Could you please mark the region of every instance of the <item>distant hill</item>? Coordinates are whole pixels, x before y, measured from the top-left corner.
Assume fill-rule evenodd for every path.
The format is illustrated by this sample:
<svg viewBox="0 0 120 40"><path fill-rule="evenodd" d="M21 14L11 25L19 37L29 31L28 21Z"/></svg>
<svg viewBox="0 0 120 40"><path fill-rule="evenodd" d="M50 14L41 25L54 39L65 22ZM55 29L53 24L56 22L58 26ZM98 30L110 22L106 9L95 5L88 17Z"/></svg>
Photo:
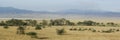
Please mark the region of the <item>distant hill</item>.
<svg viewBox="0 0 120 40"><path fill-rule="evenodd" d="M19 9L11 7L0 7L0 13L33 13L35 11L29 10Z"/></svg>
<svg viewBox="0 0 120 40"><path fill-rule="evenodd" d="M84 10L72 9L59 11L55 12L41 11L35 11L23 9L21 9L10 7L0 7L0 18L15 18L13 17L20 18L55 18L60 17L58 18L62 17L61 18L68 17L72 18L70 17L77 17L77 18L82 16L87 17L120 17L120 12L117 12L105 11L91 10Z"/></svg>
<svg viewBox="0 0 120 40"><path fill-rule="evenodd" d="M69 9L71 10L66 10L60 11L58 12L65 15L66 13L66 15L71 14L81 15L92 16L96 16L109 17L120 17L120 12L105 11L95 10L81 10L73 9Z"/></svg>

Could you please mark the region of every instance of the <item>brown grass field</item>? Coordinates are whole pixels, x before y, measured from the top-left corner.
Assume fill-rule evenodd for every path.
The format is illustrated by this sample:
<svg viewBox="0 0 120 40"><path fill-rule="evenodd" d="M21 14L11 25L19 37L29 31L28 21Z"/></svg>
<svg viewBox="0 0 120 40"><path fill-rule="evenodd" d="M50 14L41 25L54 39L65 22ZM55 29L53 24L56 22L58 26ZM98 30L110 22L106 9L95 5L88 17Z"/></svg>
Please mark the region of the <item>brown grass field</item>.
<svg viewBox="0 0 120 40"><path fill-rule="evenodd" d="M120 27L107 27L93 26L57 26L47 27L41 30L35 30L35 27L28 26L28 28L26 28L25 32L31 32L32 31L37 33L38 35L37 34L38 38L31 38L30 36L26 35L20 35L16 34L17 28L18 27L13 26L15 27L11 27L7 29L4 29L1 25L0 28L0 40L120 40L119 36L120 37L119 33L120 35L120 30L119 32L107 33L94 32L88 31L71 31L68 29L73 28L80 28L78 27L85 28L93 28L97 30L97 31L100 30L107 30L112 28L115 29L120 29ZM64 35L57 35L56 30L57 29L62 29L60 28L64 28L66 32ZM111 22L120 23L117 19L117 21L115 20L116 21L110 20L100 20L96 19L98 20L94 20L92 21L101 22ZM79 21L78 20L71 20L74 22L78 22ZM80 21L84 21L83 20L79 20ZM40 22L40 21L41 20L37 21Z"/></svg>
<svg viewBox="0 0 120 40"><path fill-rule="evenodd" d="M93 28L99 30L106 30L112 28L116 29L120 29L120 27L105 27L91 26L54 26L52 27L47 27L41 30L35 30L34 27L30 27L30 29L28 29L26 28L25 32L28 32L33 31L39 34L37 36L39 37L37 38L31 38L30 36L26 35L17 35L16 32L16 28L18 27L10 27L9 29L5 29L2 27L0 27L0 40L120 40L119 36L120 37L119 33L120 35L120 32L106 33L93 32L89 31L70 31L69 29L73 27L74 28L80 28L78 27L87 28ZM57 35L56 33L56 29L60 29L63 28L67 31L66 32L64 35Z"/></svg>

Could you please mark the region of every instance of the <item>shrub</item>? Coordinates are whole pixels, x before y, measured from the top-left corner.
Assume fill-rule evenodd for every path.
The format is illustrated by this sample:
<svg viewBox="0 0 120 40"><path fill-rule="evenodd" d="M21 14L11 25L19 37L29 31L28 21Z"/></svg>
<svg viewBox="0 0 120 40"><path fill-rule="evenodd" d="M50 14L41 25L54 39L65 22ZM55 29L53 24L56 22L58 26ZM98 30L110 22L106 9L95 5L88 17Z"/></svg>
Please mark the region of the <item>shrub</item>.
<svg viewBox="0 0 120 40"><path fill-rule="evenodd" d="M120 31L118 28L116 31Z"/></svg>
<svg viewBox="0 0 120 40"><path fill-rule="evenodd" d="M3 28L8 29L9 28L6 24Z"/></svg>
<svg viewBox="0 0 120 40"><path fill-rule="evenodd" d="M96 29L93 28L89 28L88 30L92 31Z"/></svg>
<svg viewBox="0 0 120 40"><path fill-rule="evenodd" d="M86 28L80 28L77 30L82 31L89 30Z"/></svg>
<svg viewBox="0 0 120 40"><path fill-rule="evenodd" d="M73 30L71 27L69 30Z"/></svg>
<svg viewBox="0 0 120 40"><path fill-rule="evenodd" d="M77 30L77 28L72 29L75 30Z"/></svg>
<svg viewBox="0 0 120 40"><path fill-rule="evenodd" d="M30 38L37 38L37 33L35 32L27 32L29 33L25 33L30 36L32 37Z"/></svg>
<svg viewBox="0 0 120 40"><path fill-rule="evenodd" d="M41 30L42 28L41 29L42 25L36 25L35 29L37 30Z"/></svg>
<svg viewBox="0 0 120 40"><path fill-rule="evenodd" d="M82 31L82 29L80 28L77 30Z"/></svg>
<svg viewBox="0 0 120 40"><path fill-rule="evenodd" d="M82 29L85 30L87 30L87 28Z"/></svg>
<svg viewBox="0 0 120 40"><path fill-rule="evenodd" d="M98 32L100 32L99 30Z"/></svg>
<svg viewBox="0 0 120 40"><path fill-rule="evenodd" d="M88 30L92 30L90 27Z"/></svg>
<svg viewBox="0 0 120 40"><path fill-rule="evenodd" d="M19 26L17 29L17 34L25 34L25 31L23 30L25 30L23 26Z"/></svg>
<svg viewBox="0 0 120 40"><path fill-rule="evenodd" d="M96 30L92 30L92 32L96 32Z"/></svg>
<svg viewBox="0 0 120 40"><path fill-rule="evenodd" d="M66 32L64 28L62 29L57 29L57 33L58 35L62 35Z"/></svg>
<svg viewBox="0 0 120 40"><path fill-rule="evenodd" d="M105 30L107 31L104 30L101 32L106 33L111 33L115 31L112 30Z"/></svg>

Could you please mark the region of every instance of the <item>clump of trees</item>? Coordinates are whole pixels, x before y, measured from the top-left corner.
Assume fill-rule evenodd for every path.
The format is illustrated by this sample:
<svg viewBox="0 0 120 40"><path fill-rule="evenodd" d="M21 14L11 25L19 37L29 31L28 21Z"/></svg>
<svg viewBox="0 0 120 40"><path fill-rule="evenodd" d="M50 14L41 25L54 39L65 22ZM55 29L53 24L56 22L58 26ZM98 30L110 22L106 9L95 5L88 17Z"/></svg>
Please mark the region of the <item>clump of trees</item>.
<svg viewBox="0 0 120 40"><path fill-rule="evenodd" d="M88 26L113 26L114 27L119 26L119 25L112 22L104 23L95 22L90 20L87 21L79 22L78 21L77 25L81 25Z"/></svg>
<svg viewBox="0 0 120 40"><path fill-rule="evenodd" d="M35 20L34 20L29 19L24 21L28 26L32 26L33 27L37 25L37 21Z"/></svg>
<svg viewBox="0 0 120 40"><path fill-rule="evenodd" d="M97 30L93 28L85 28L79 27L81 28L71 28L68 30L72 31L88 31L95 32L104 33L108 33L119 32L120 30L120 29L114 29L113 27L113 29L101 30ZM74 29L75 29L76 30L74 30Z"/></svg>
<svg viewBox="0 0 120 40"><path fill-rule="evenodd" d="M71 22L70 21L63 18L62 19L50 20L50 24L48 25L59 26L69 25L73 26L71 25L75 25L75 23Z"/></svg>
<svg viewBox="0 0 120 40"><path fill-rule="evenodd" d="M78 22L76 23L72 22L69 20L63 18L61 19L56 19L48 21L49 20L42 20L42 22L40 22L40 26L41 25L45 26L43 27L48 26L73 26L78 25L91 26L115 26L113 27L119 26L119 25L112 22L105 23L101 23L89 20L86 20L82 22ZM36 27L37 24L38 26L38 22L35 20L29 20L31 19L26 20L12 19L11 20L3 21L0 22L0 26L8 25L9 26L18 26L22 25L25 26L29 26Z"/></svg>
<svg viewBox="0 0 120 40"><path fill-rule="evenodd" d="M88 21L79 22L76 24L81 25L92 26L93 26L97 23L95 22L90 20Z"/></svg>
<svg viewBox="0 0 120 40"><path fill-rule="evenodd" d="M22 21L24 20L12 19L5 22L5 24L9 26L17 26L24 25L28 25L24 22Z"/></svg>
<svg viewBox="0 0 120 40"><path fill-rule="evenodd" d="M115 26L113 27L119 26L119 25L112 22L108 22L107 25L108 26Z"/></svg>
<svg viewBox="0 0 120 40"><path fill-rule="evenodd" d="M27 26L34 26L38 23L37 22L36 20L26 20L14 19L10 19L12 20L2 21L0 22L0 26L8 25L9 26L22 26L20 25Z"/></svg>

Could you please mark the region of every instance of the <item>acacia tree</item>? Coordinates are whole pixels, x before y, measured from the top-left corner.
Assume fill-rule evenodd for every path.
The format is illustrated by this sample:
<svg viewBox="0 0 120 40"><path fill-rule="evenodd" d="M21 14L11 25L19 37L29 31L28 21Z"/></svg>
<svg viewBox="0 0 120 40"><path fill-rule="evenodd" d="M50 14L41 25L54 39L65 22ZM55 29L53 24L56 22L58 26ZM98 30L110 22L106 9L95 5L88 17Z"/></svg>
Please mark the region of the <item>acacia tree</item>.
<svg viewBox="0 0 120 40"><path fill-rule="evenodd" d="M42 29L42 25L36 25L35 30L41 30Z"/></svg>
<svg viewBox="0 0 120 40"><path fill-rule="evenodd" d="M89 20L88 21L78 22L77 24L81 25L82 23L82 25L91 26L95 26L96 22Z"/></svg>
<svg viewBox="0 0 120 40"><path fill-rule="evenodd" d="M28 25L31 26L32 26L32 27L37 25L37 21L35 20L25 20Z"/></svg>
<svg viewBox="0 0 120 40"><path fill-rule="evenodd" d="M3 26L7 24L3 21L1 21L0 24L0 26Z"/></svg>
<svg viewBox="0 0 120 40"><path fill-rule="evenodd" d="M56 31L58 35L62 35L66 33L65 29L63 28L61 29L56 29Z"/></svg>
<svg viewBox="0 0 120 40"><path fill-rule="evenodd" d="M24 26L19 26L17 29L17 34L25 34L25 30Z"/></svg>
<svg viewBox="0 0 120 40"><path fill-rule="evenodd" d="M48 21L46 20L42 20L42 25L47 26L48 25Z"/></svg>
<svg viewBox="0 0 120 40"><path fill-rule="evenodd" d="M74 23L72 22L70 22L70 21L63 18L61 19L50 20L50 24L48 25L60 26L66 25L70 25Z"/></svg>
<svg viewBox="0 0 120 40"><path fill-rule="evenodd" d="M10 19L12 20L9 20L5 22L7 24L5 25L12 26L17 26L24 25L26 23L22 20L14 19Z"/></svg>
<svg viewBox="0 0 120 40"><path fill-rule="evenodd" d="M76 24L73 22L68 21L70 20L66 20L65 24L68 25L72 26Z"/></svg>

